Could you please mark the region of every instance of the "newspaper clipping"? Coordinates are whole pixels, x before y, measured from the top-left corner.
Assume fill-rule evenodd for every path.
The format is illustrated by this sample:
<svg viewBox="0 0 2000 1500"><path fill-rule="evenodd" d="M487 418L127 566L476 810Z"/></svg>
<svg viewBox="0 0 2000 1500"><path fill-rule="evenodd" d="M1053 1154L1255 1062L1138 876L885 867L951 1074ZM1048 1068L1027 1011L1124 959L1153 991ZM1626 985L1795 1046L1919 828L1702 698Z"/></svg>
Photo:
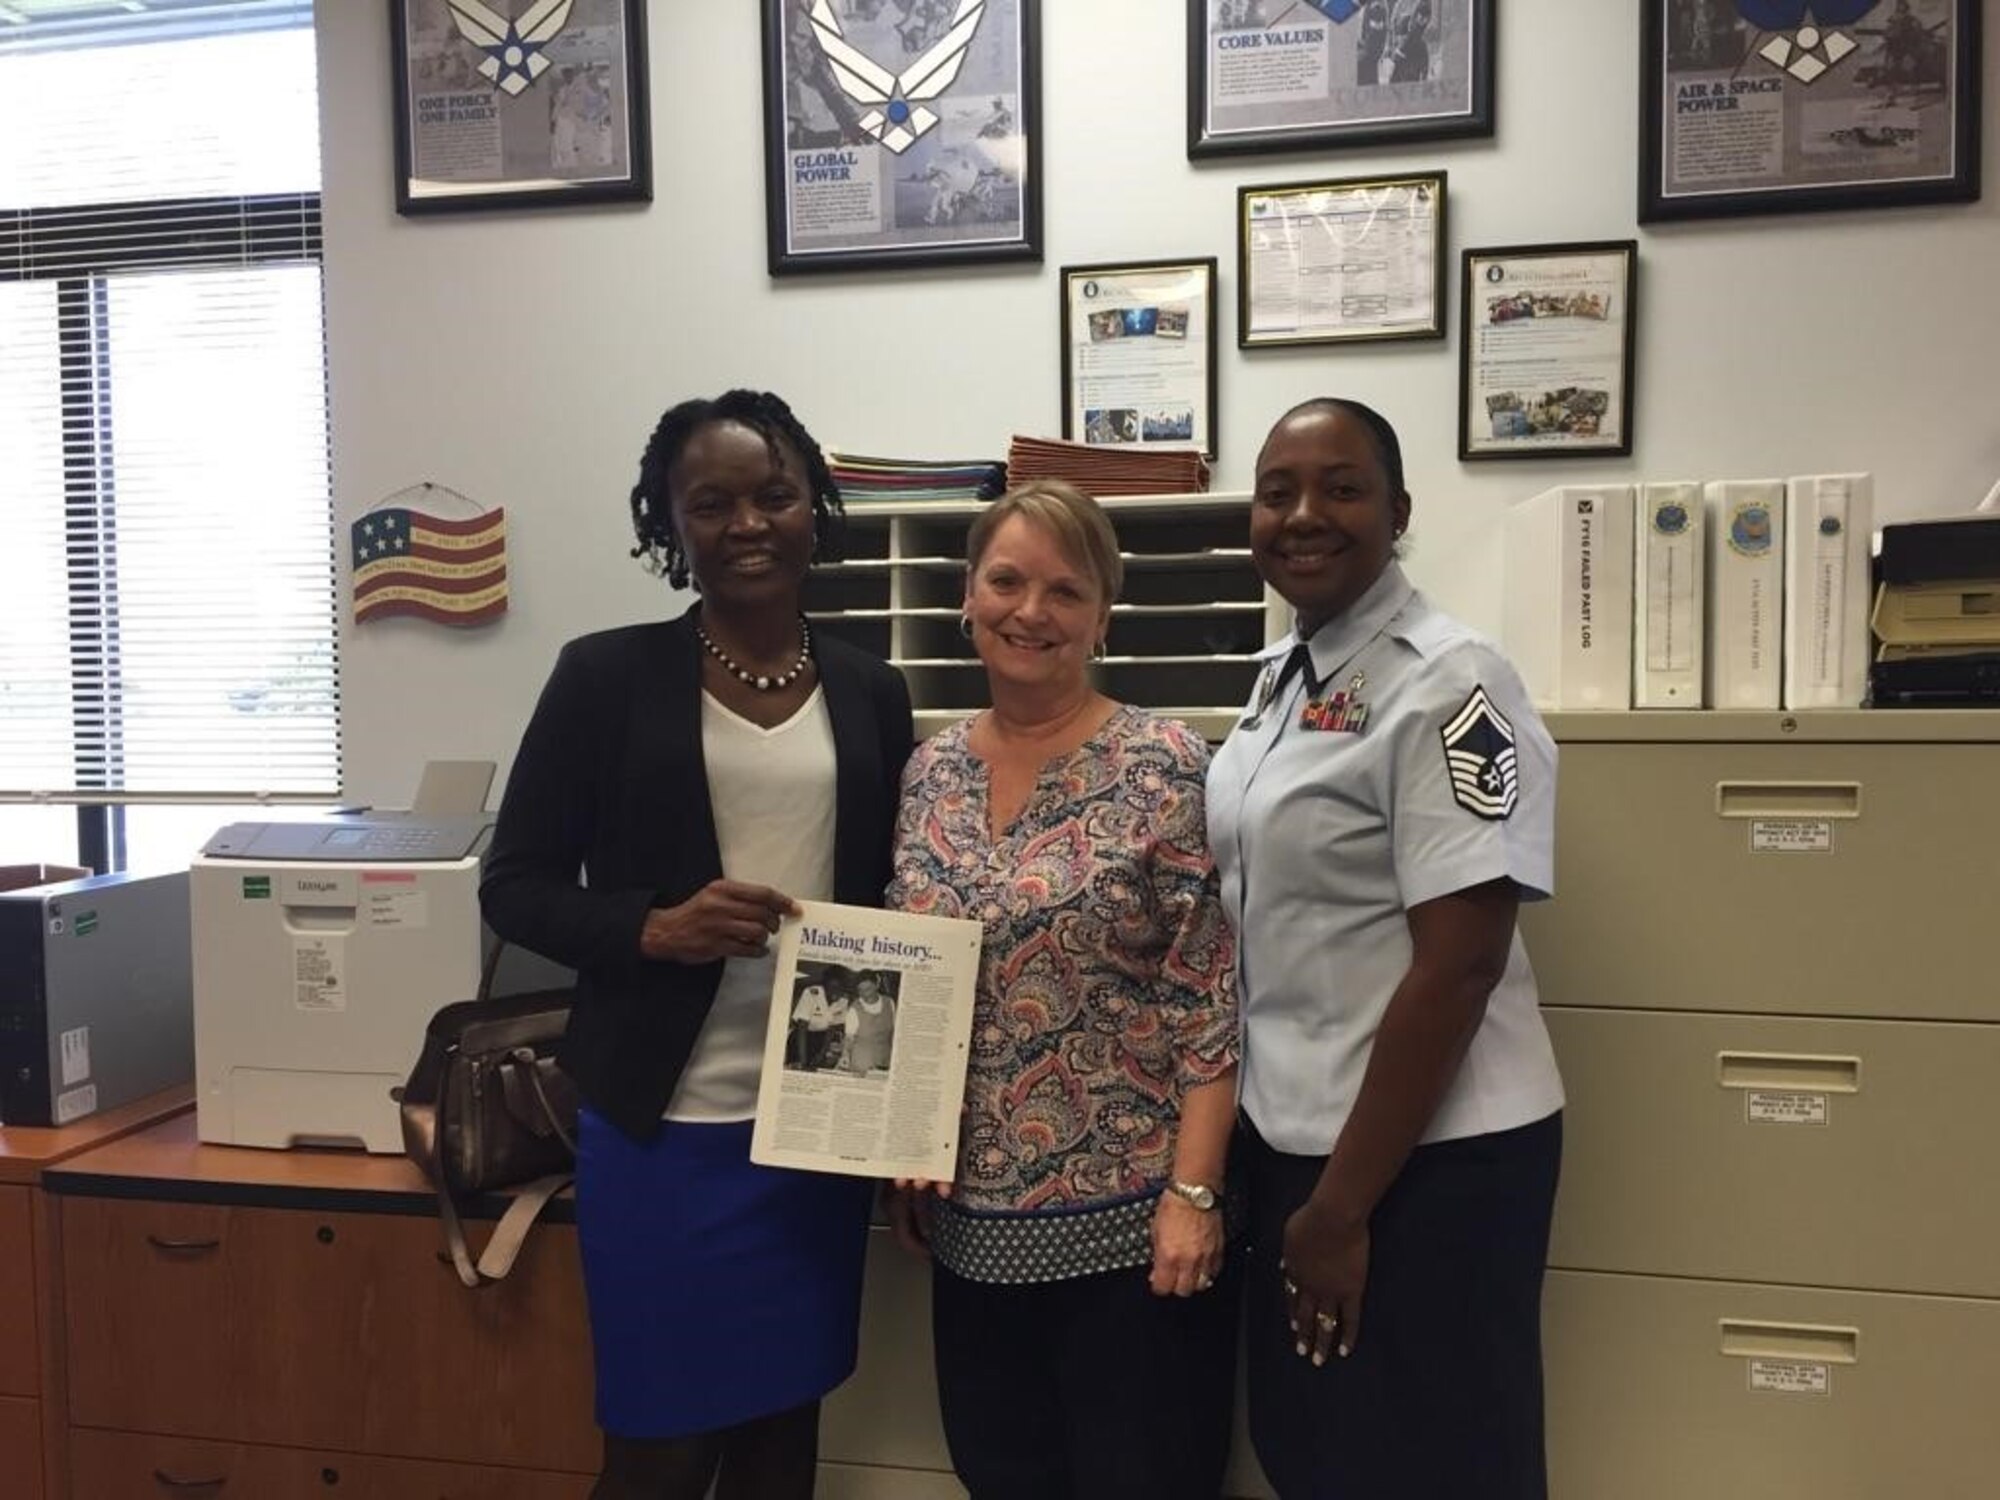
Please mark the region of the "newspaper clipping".
<svg viewBox="0 0 2000 1500"><path fill-rule="evenodd" d="M1950 93L1957 49L1965 43L1954 25L1957 0L1849 0L1813 7L1819 24L1779 25L1783 6L1722 4L1719 0L1671 0L1663 7L1665 78L1660 100L1663 141L1658 188L1662 199L1694 197L1751 189L1786 190L1948 178L1954 171L1954 114Z"/></svg>
<svg viewBox="0 0 2000 1500"><path fill-rule="evenodd" d="M513 49L524 61L520 67L483 71L492 49L480 43L498 13L487 6L440 0L410 0L408 37L412 191L419 197L561 182L625 181L632 173L622 0L579 0L550 14L553 35Z"/></svg>
<svg viewBox="0 0 2000 1500"><path fill-rule="evenodd" d="M787 920L779 934L773 995L751 1156L765 1165L883 1178L910 1177L944 1181L954 1178L981 940L980 923L806 901L799 917Z"/></svg>
<svg viewBox="0 0 2000 1500"><path fill-rule="evenodd" d="M1022 118L1023 38L1017 0L787 0L783 48L784 214L790 253L810 254L1017 242L1025 233L1023 198L1027 160Z"/></svg>
<svg viewBox="0 0 2000 1500"><path fill-rule="evenodd" d="M1208 0L1206 129L1211 137L1374 121L1398 123L1450 119L1471 111L1472 0L1278 0Z"/></svg>

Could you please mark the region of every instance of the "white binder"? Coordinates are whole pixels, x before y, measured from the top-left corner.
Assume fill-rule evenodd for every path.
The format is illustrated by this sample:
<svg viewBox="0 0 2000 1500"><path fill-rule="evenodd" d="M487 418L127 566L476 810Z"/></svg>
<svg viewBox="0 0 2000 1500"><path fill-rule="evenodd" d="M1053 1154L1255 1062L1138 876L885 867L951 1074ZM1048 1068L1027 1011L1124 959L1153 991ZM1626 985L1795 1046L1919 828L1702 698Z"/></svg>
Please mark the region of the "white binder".
<svg viewBox="0 0 2000 1500"><path fill-rule="evenodd" d="M1646 483L1639 492L1634 571L1633 700L1636 708L1700 708L1703 702L1705 531L1701 486L1690 482Z"/></svg>
<svg viewBox="0 0 2000 1500"><path fill-rule="evenodd" d="M1786 486L1782 479L1712 482L1704 486L1707 506L1709 626L1706 654L1708 707L1725 710L1778 709L1781 695L1781 643Z"/></svg>
<svg viewBox="0 0 2000 1500"><path fill-rule="evenodd" d="M1787 709L1859 707L1865 698L1869 652L1869 580L1872 521L1872 477L1866 473L1793 476L1788 485L1783 673L1783 704Z"/></svg>
<svg viewBox="0 0 2000 1500"><path fill-rule="evenodd" d="M1626 710L1631 708L1634 492L1630 485L1557 486L1513 507L1506 518L1504 631L1508 649L1539 710Z"/></svg>

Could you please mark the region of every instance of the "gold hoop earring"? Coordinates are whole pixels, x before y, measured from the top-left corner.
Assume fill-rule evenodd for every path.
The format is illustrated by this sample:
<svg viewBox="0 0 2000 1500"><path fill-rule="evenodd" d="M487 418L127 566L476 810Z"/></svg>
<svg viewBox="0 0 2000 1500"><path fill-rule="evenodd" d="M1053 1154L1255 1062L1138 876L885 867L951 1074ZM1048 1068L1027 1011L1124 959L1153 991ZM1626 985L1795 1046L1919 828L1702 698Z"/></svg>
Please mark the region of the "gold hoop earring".
<svg viewBox="0 0 2000 1500"><path fill-rule="evenodd" d="M1108 655L1108 641L1103 638L1099 638L1094 645L1091 654L1092 661L1103 661Z"/></svg>
<svg viewBox="0 0 2000 1500"><path fill-rule="evenodd" d="M969 615L962 614L959 618L959 631L964 638L969 641L973 639L974 627Z"/></svg>

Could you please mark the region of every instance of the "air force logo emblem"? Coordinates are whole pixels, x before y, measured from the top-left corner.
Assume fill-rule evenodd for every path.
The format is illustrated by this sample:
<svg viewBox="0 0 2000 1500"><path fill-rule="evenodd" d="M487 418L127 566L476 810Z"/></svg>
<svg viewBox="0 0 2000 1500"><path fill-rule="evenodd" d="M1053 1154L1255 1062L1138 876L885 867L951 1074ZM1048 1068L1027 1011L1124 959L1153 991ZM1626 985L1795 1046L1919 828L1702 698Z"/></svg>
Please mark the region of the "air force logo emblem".
<svg viewBox="0 0 2000 1500"><path fill-rule="evenodd" d="M839 20L826 0L812 0L809 17L817 43L843 93L866 110L858 124L891 152L901 154L937 124L940 117L925 105L940 98L955 82L986 7L986 0L959 0L946 33L899 74L892 74L844 38Z"/></svg>
<svg viewBox="0 0 2000 1500"><path fill-rule="evenodd" d="M1774 33L1757 50L1758 56L1803 84L1811 85L1859 48L1858 41L1836 28L1855 24L1874 9L1879 0L1736 0L1736 12L1754 28Z"/></svg>
<svg viewBox="0 0 2000 1500"><path fill-rule="evenodd" d="M1489 700L1482 685L1477 686L1441 732L1444 756L1455 801L1476 816L1489 821L1505 821L1515 809L1519 795L1514 731L1511 724Z"/></svg>
<svg viewBox="0 0 2000 1500"><path fill-rule="evenodd" d="M479 0L446 0L459 34L486 55L476 70L513 98L536 82L552 64L544 51L567 26L575 0L536 0L510 21Z"/></svg>

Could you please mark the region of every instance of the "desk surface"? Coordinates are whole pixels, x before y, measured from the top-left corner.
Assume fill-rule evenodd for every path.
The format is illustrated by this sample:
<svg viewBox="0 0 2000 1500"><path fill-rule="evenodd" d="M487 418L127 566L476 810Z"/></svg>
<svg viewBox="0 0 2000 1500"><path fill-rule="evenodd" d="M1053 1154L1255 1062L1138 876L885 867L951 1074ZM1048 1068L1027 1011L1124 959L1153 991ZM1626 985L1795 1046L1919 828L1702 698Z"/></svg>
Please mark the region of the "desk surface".
<svg viewBox="0 0 2000 1500"><path fill-rule="evenodd" d="M81 1152L44 1174L43 1185L52 1192L75 1195L258 1206L430 1215L437 1211L437 1198L417 1168L406 1157L303 1147L284 1150L205 1144L198 1139L196 1115L186 1112ZM461 1212L469 1218L497 1218L507 1205L507 1196L495 1193L460 1203ZM555 1221L574 1220L568 1191L548 1206L545 1217Z"/></svg>
<svg viewBox="0 0 2000 1500"><path fill-rule="evenodd" d="M0 1183L31 1185L41 1180L51 1166L177 1116L184 1117L190 1134L193 1129L194 1086L186 1084L63 1127L0 1126Z"/></svg>

